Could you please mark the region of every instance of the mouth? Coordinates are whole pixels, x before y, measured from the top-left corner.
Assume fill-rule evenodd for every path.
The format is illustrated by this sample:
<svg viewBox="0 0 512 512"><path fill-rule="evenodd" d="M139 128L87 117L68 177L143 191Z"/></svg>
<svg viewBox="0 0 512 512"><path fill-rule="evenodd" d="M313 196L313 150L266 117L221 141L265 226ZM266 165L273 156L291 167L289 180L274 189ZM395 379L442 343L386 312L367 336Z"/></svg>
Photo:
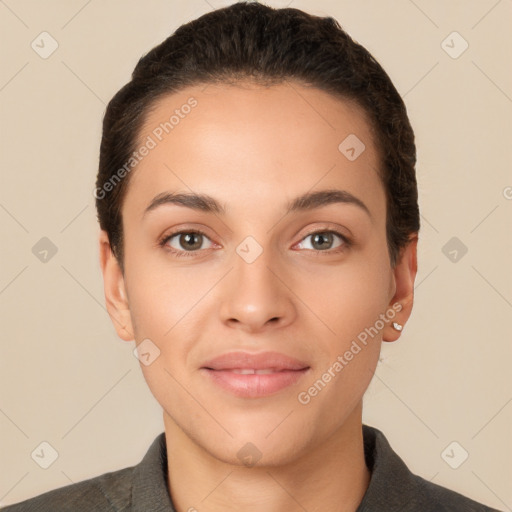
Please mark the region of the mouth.
<svg viewBox="0 0 512 512"><path fill-rule="evenodd" d="M256 374L260 375L265 374L271 374L275 373L279 371L285 371L283 370L279 370L274 368L264 369L257 369L241 368L239 369L234 369L216 370L219 371L227 371L239 374L246 375ZM215 369L209 368L206 369L214 370Z"/></svg>
<svg viewBox="0 0 512 512"><path fill-rule="evenodd" d="M299 360L274 352L267 352L255 354L240 352L231 352L218 357L207 362L200 370L207 378L217 386L235 396L246 398L258 398L273 395L297 383L310 370L310 366Z"/></svg>

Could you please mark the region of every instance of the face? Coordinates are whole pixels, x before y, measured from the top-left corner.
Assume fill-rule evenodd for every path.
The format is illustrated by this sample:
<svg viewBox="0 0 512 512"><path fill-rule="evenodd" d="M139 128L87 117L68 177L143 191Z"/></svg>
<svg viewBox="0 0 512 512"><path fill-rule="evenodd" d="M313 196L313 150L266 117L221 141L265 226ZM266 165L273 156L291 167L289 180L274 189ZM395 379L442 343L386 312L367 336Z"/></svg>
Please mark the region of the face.
<svg viewBox="0 0 512 512"><path fill-rule="evenodd" d="M285 464L317 447L360 416L360 403L376 367L383 337L389 341L397 337L391 326L393 320L404 323L408 315L415 270L415 253L402 259L395 269L391 268L386 239L386 194L377 173L379 158L364 113L355 105L318 90L289 83L268 87L247 84L193 87L161 99L147 117L137 145L149 147L134 170L122 208L125 263L124 277L112 257L102 254L108 308L122 339L135 340L143 352L141 367L149 387L163 409L166 429L173 429L218 460L240 465L246 449L262 455L259 464Z"/></svg>

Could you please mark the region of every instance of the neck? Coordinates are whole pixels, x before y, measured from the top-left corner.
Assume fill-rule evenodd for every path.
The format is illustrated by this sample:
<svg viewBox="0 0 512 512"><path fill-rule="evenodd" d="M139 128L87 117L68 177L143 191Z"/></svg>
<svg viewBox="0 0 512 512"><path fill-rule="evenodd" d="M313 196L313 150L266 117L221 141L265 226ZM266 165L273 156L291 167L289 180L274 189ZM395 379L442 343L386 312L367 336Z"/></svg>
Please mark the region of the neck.
<svg viewBox="0 0 512 512"><path fill-rule="evenodd" d="M370 482L370 472L365 465L361 414L361 403L343 425L331 436L302 456L286 464L261 467L248 467L229 464L214 457L191 439L164 413L164 419L168 458L168 484L176 512L256 511L281 512L293 510L356 512Z"/></svg>

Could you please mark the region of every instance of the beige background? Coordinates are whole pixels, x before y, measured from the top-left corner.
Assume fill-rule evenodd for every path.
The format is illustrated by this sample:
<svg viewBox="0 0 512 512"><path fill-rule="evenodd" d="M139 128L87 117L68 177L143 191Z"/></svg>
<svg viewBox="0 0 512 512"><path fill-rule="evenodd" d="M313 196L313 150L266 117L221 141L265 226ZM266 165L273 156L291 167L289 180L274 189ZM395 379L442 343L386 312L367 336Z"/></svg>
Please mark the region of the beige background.
<svg viewBox="0 0 512 512"><path fill-rule="evenodd" d="M2 318L0 384L0 504L9 504L63 485L137 463L163 427L160 408L144 384L131 344L118 339L105 309L97 248L97 229L93 195L102 117L106 103L127 80L139 57L169 35L179 25L229 1L115 0L35 1L0 0L1 67L0 72L1 166L0 210L1 232L0 303ZM382 360L365 399L365 422L380 428L414 473L502 510L512 510L511 463L512 388L510 375L512 327L512 146L511 142L512 86L512 2L508 0L437 0L311 1L271 1L269 5L301 8L315 14L333 16L384 65L406 102L417 137L419 191L422 214L415 310L399 341L383 346ZM47 470L40 468L30 455L45 440L60 456ZM60 46L45 60L30 46L46 30ZM457 58L450 57L441 44L455 30L470 46ZM31 250L42 237L48 237L59 250L44 263ZM442 248L455 236L469 251L453 263ZM459 443L451 454L456 463L465 449L470 457L457 469L452 469L440 455L452 441ZM463 40L451 37L446 41L452 53L462 48Z"/></svg>

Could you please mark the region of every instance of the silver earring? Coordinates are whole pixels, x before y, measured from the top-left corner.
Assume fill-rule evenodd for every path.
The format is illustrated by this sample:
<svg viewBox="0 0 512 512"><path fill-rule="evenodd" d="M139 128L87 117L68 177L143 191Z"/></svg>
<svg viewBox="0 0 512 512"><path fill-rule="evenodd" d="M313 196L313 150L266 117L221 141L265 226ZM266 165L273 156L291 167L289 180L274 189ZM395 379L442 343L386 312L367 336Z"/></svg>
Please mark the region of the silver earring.
<svg viewBox="0 0 512 512"><path fill-rule="evenodd" d="M398 331L402 331L403 327L402 325L396 322L393 322L392 325L394 329Z"/></svg>

